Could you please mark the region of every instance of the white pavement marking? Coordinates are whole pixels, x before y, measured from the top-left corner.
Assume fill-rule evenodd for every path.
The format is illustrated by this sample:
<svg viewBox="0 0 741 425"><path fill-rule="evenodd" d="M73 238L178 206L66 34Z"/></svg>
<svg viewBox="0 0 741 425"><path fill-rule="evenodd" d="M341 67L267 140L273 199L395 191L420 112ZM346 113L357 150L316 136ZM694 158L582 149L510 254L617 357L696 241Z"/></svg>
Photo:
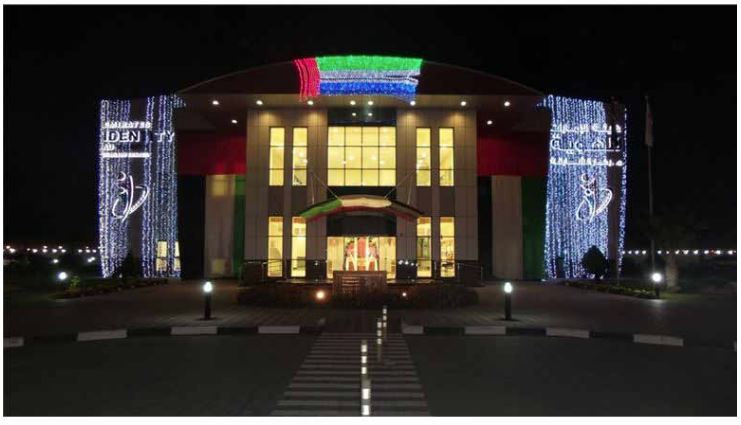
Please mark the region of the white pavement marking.
<svg viewBox="0 0 741 425"><path fill-rule="evenodd" d="M120 329L118 330L95 331L85 332L79 332L77 336L77 342L92 341L104 340L119 339L123 339L127 338L127 329Z"/></svg>
<svg viewBox="0 0 741 425"><path fill-rule="evenodd" d="M546 336L560 337L564 337L581 338L586 339L590 338L590 334L589 330L578 329L562 328L546 328Z"/></svg>
<svg viewBox="0 0 741 425"><path fill-rule="evenodd" d="M281 409L277 409L272 411L271 415L276 416L351 416L355 414L355 409L351 410L309 410L293 409L287 410Z"/></svg>
<svg viewBox="0 0 741 425"><path fill-rule="evenodd" d="M506 335L506 326L465 326L465 335Z"/></svg>
<svg viewBox="0 0 741 425"><path fill-rule="evenodd" d="M24 344L24 338L22 337L6 337L8 338L4 338L4 348L11 348L22 347Z"/></svg>
<svg viewBox="0 0 741 425"><path fill-rule="evenodd" d="M361 342L365 339L368 343L366 368L371 383L370 416L377 415L429 416L424 394L404 338L399 335L388 335L380 352L382 357L379 363L375 340L375 333L359 334L338 334L322 333L318 338L272 413L275 416L357 416L362 414Z"/></svg>
<svg viewBox="0 0 741 425"><path fill-rule="evenodd" d="M259 326L258 333L263 334L296 334L300 333L300 326Z"/></svg>
<svg viewBox="0 0 741 425"><path fill-rule="evenodd" d="M171 328L171 335L217 335L217 326L177 326Z"/></svg>
<svg viewBox="0 0 741 425"><path fill-rule="evenodd" d="M676 346L683 347L683 338L662 335L640 334L634 334L633 342L638 343L663 345Z"/></svg>

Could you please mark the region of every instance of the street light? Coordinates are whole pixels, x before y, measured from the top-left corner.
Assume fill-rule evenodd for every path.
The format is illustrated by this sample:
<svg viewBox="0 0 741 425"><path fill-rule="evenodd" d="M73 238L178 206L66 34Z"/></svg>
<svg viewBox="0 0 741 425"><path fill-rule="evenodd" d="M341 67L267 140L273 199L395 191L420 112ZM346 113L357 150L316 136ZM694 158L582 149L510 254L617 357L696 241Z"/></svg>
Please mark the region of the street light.
<svg viewBox="0 0 741 425"><path fill-rule="evenodd" d="M663 275L659 272L653 272L651 275L651 279L654 285L655 294L656 298L660 298L660 286L663 280Z"/></svg>
<svg viewBox="0 0 741 425"><path fill-rule="evenodd" d="M203 286L204 298L204 320L211 320L211 294L213 290L213 286L210 281L206 281Z"/></svg>
<svg viewBox="0 0 741 425"><path fill-rule="evenodd" d="M511 282L505 282L503 288L505 295L505 320L511 320L511 295L513 288Z"/></svg>

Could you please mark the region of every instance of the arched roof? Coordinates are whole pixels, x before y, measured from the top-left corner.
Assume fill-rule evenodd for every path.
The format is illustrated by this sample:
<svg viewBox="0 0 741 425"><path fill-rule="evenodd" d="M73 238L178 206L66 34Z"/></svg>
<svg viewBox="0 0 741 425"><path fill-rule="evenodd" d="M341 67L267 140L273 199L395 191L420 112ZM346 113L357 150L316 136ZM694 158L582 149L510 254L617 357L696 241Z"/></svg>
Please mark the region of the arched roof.
<svg viewBox="0 0 741 425"><path fill-rule="evenodd" d="M423 60L417 78L416 95L485 95L542 96L542 93L534 89L507 79L467 68ZM217 77L186 88L177 93L181 94L297 94L301 92L301 78L295 61L288 61L251 68Z"/></svg>

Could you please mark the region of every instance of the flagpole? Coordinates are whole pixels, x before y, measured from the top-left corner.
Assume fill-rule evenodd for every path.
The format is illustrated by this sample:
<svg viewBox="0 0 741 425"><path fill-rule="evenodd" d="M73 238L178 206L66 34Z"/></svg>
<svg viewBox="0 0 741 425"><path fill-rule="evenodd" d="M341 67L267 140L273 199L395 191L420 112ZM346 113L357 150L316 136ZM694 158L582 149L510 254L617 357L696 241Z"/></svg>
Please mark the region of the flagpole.
<svg viewBox="0 0 741 425"><path fill-rule="evenodd" d="M655 231L653 218L654 214L653 199L652 159L653 135L653 120L649 104L648 96L646 94L646 124L645 143L647 147L648 182L649 207L650 239L650 257L651 273L655 272L655 242L654 231Z"/></svg>

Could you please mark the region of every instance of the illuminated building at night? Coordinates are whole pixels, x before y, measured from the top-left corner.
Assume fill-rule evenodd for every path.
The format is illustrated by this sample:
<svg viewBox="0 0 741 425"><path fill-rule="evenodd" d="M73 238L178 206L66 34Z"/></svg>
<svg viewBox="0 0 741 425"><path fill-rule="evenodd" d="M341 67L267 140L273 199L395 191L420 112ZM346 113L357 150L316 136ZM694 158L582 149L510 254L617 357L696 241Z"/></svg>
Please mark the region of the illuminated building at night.
<svg viewBox="0 0 741 425"><path fill-rule="evenodd" d="M581 256L594 244L610 259L619 264L623 241L626 194L625 112L622 105L548 95L514 82L476 71L417 59L379 56L328 56L302 59L245 70L203 82L169 96L100 102L99 223L102 273L111 276L130 252L147 276L220 277L247 276L258 280L329 279L337 271L384 271L389 281L415 278L465 280L467 275L524 280L582 275Z"/></svg>

